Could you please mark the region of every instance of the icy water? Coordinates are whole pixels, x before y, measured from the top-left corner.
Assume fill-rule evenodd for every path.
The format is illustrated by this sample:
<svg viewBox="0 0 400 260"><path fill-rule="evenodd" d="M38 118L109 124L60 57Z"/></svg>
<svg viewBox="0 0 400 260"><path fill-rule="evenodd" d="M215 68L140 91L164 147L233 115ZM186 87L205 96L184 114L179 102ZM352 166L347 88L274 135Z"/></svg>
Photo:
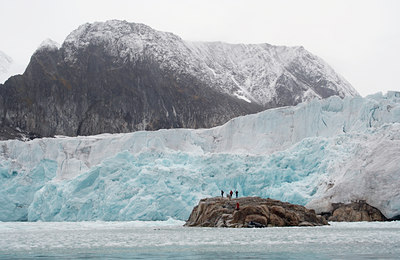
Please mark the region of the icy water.
<svg viewBox="0 0 400 260"><path fill-rule="evenodd" d="M400 259L400 222L372 223L333 223L329 226L321 227L298 227L251 229L205 228L190 228L182 227L183 222L171 220L164 222L56 222L38 222L32 223L0 222L0 259L30 259L34 258L47 259L220 259Z"/></svg>

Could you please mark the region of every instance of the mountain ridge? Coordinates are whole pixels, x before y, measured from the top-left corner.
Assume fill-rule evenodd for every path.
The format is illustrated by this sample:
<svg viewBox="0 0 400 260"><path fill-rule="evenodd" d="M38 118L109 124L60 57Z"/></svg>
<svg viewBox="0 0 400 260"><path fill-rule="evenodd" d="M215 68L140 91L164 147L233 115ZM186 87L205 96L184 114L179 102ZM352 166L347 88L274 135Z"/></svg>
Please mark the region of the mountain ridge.
<svg viewBox="0 0 400 260"><path fill-rule="evenodd" d="M157 31L145 25L115 20L105 22L89 23L82 25L68 36L60 47L49 41L37 49L23 75L10 78L4 85L0 85L0 116L0 125L9 129L20 129L31 136L78 135L89 135L103 133L115 133L168 128L207 128L220 125L235 117L258 112L269 108L296 104L316 97L323 98L336 94L341 97L358 95L356 91L329 68L327 64L319 62L317 58L302 48L274 47L268 44L252 45L216 43L200 43L186 42L174 34ZM274 56L278 55L274 48L285 54L279 60L292 61L283 67ZM296 53L296 55L286 53L286 49ZM275 88L269 88L273 81Z"/></svg>
<svg viewBox="0 0 400 260"><path fill-rule="evenodd" d="M173 33L157 31L146 25L116 20L111 20L105 23L84 24L70 34L63 43L66 55L65 60L75 61L74 50L90 45L90 42L105 42L109 53L116 58L128 59L133 61L143 55L151 55L165 66L174 71L190 73L204 80L210 80L213 85L219 85L222 91L231 95L244 97L265 106L277 98L273 90L268 92L280 77L294 78L303 72L295 69L309 67L310 76L321 76L322 72L326 74L330 84L336 83L344 89L337 92L341 98L348 94L354 96L358 94L344 78L337 74L320 58L307 51L301 46L292 47L271 45L266 43L258 44L233 44L221 42L203 42L185 41ZM314 97L324 98L330 96L329 93L317 93L317 89L311 89L305 99L301 99L299 103ZM263 66L267 67L265 75L257 76L255 72L260 71ZM259 96L250 94L250 92L258 92ZM300 79L299 81L303 83L308 80ZM302 63L296 65L292 62ZM221 86L224 82L226 86ZM256 85L260 88L255 89ZM316 62L315 66L312 62Z"/></svg>

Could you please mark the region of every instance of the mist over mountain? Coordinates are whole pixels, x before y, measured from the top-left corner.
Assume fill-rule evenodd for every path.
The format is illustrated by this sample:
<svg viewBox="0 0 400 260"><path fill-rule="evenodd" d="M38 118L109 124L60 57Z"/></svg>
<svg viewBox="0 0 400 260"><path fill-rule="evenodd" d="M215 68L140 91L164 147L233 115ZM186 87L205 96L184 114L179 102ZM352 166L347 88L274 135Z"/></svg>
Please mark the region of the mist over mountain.
<svg viewBox="0 0 400 260"><path fill-rule="evenodd" d="M292 105L315 98L324 98L334 95L342 97L359 95L356 90L321 59L300 47L275 46L267 44L230 44L219 42L188 42L171 33L157 31L145 25L113 20L82 25L68 36L61 47L51 41L44 42L33 55L24 75L11 77L4 85L0 85L0 120L3 139L25 136L86 135L172 128L207 128L222 124L235 117L261 111L269 108Z"/></svg>
<svg viewBox="0 0 400 260"><path fill-rule="evenodd" d="M12 62L13 62L12 58L5 54L4 52L0 51L0 76L3 77L3 75L7 73L10 67Z"/></svg>
<svg viewBox="0 0 400 260"><path fill-rule="evenodd" d="M12 71L14 63L13 59L9 56L0 50L0 83L2 83L11 76Z"/></svg>

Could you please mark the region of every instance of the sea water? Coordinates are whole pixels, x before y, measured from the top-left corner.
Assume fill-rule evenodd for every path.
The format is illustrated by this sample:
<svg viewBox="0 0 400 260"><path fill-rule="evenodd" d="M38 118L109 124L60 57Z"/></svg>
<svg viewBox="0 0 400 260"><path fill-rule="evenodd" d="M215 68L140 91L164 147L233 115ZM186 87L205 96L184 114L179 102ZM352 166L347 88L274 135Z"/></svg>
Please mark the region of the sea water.
<svg viewBox="0 0 400 260"><path fill-rule="evenodd" d="M0 222L0 259L29 259L33 258L50 259L162 259L260 259L264 258L273 259L400 259L400 222L350 223L330 223L330 226L314 227L284 227L257 229L201 228L182 227L183 222L170 219L163 222L141 222L137 221L129 222Z"/></svg>

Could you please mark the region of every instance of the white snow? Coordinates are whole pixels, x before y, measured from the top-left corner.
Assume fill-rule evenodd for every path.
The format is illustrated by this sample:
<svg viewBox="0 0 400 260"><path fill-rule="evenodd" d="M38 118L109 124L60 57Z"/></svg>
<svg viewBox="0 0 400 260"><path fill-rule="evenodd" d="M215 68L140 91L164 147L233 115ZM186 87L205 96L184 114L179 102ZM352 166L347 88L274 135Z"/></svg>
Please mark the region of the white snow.
<svg viewBox="0 0 400 260"><path fill-rule="evenodd" d="M391 91L387 96L379 94L366 98L357 97L341 99L335 96L325 100L315 100L295 106L268 110L260 113L236 118L219 127L198 130L182 129L161 130L153 132L139 132L124 134L106 134L93 136L46 138L25 142L15 141L0 141L0 221L22 220L65 221L88 220L164 220L170 217L186 220L193 207L203 197L218 196L220 190L239 189L239 195L269 197L305 205L323 211L329 209L329 202L345 202L362 199L381 210L388 218L400 214L400 175L400 93Z"/></svg>
<svg viewBox="0 0 400 260"><path fill-rule="evenodd" d="M244 96L242 91L238 91L234 93L235 96L240 99L244 100L249 103L251 103L251 99L250 101L245 95Z"/></svg>
<svg viewBox="0 0 400 260"><path fill-rule="evenodd" d="M5 52L0 51L0 84L2 84L10 77L14 75L21 74L24 72L25 67L17 63L10 57L4 53Z"/></svg>
<svg viewBox="0 0 400 260"><path fill-rule="evenodd" d="M36 50L36 52L42 50L47 49L54 50L58 50L60 48L60 44L56 42L49 38L48 38L43 41L42 42Z"/></svg>
<svg viewBox="0 0 400 260"><path fill-rule="evenodd" d="M4 53L5 52L0 51L0 73L2 74L7 72L11 63L13 62L13 59Z"/></svg>

